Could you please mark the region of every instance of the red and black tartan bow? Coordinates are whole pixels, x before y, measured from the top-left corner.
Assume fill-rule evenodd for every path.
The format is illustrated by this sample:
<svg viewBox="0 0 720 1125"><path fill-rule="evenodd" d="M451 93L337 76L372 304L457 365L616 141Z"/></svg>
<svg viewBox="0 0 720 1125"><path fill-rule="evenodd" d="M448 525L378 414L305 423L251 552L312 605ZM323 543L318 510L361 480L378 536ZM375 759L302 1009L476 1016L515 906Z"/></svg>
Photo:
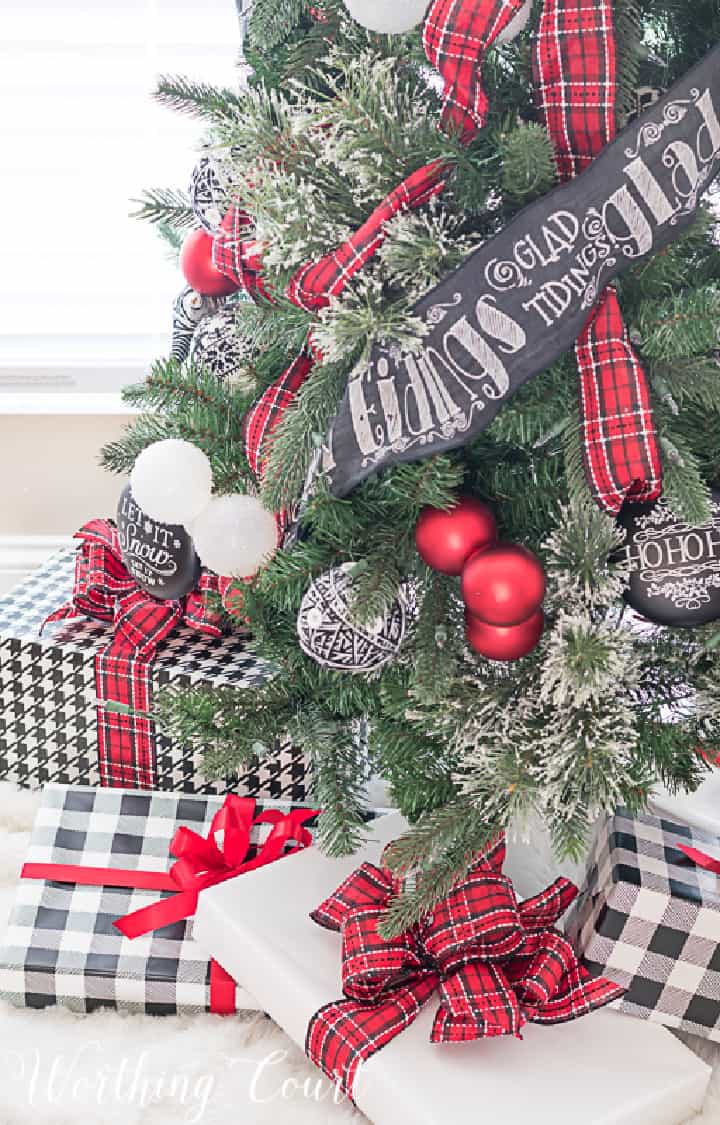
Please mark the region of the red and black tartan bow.
<svg viewBox="0 0 720 1125"><path fill-rule="evenodd" d="M83 526L74 536L83 543L77 556L72 602L48 616L45 624L82 615L115 625L111 643L97 652L95 659L96 690L98 699L98 749L101 784L106 787L156 788L156 765L154 724L148 716L151 708L151 663L158 647L183 622L197 631L217 637L221 635L218 613L209 610L207 595L214 592L223 595L232 587L232 580L203 572L197 590L182 600L158 601L139 588L123 563L117 529L107 520L96 519ZM121 705L123 711L107 710L108 705Z"/></svg>
<svg viewBox="0 0 720 1125"><path fill-rule="evenodd" d="M323 1007L311 1018L306 1037L306 1053L350 1098L360 1065L413 1023L424 1003L439 989L440 1000L431 1035L431 1041L454 1043L504 1035L518 1036L526 1021L552 1024L577 1018L618 998L625 991L602 977L594 978L581 966L571 945L552 927L577 895L577 888L563 877L536 896L518 904L511 881L502 874L506 846L502 837L478 859L467 875L424 921L390 941L378 934L378 924L399 887L388 871L365 863L310 915L319 925L342 933L342 998Z"/></svg>
<svg viewBox="0 0 720 1125"><path fill-rule="evenodd" d="M651 406L647 378L624 325L615 288L609 287L601 296L576 344L580 383L583 449L590 488L599 506L615 515L627 497L638 502L656 500L662 492L662 471ZM555 147L559 174L566 181L582 173L616 133L615 111L617 90L616 54L611 0L545 0L533 56L536 97Z"/></svg>

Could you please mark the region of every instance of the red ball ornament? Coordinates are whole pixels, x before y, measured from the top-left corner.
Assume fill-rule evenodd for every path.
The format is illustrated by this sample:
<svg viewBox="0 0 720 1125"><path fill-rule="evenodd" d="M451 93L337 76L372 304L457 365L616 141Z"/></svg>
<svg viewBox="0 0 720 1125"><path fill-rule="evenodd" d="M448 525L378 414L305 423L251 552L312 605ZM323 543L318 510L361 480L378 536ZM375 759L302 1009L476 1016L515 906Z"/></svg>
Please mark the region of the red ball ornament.
<svg viewBox="0 0 720 1125"><path fill-rule="evenodd" d="M490 624L497 626L513 626L523 622L541 606L545 591L545 575L541 564L535 555L521 545L509 543L498 543L470 556L462 572L462 597L471 614Z"/></svg>
<svg viewBox="0 0 720 1125"><path fill-rule="evenodd" d="M459 576L467 559L476 551L495 542L497 535L496 523L491 509L484 503L470 496L462 496L451 510L446 510L430 507L424 508L416 524L415 539L418 552L427 565L441 573L452 576Z"/></svg>
<svg viewBox="0 0 720 1125"><path fill-rule="evenodd" d="M194 290L204 296L221 297L237 291L238 286L215 267L212 256L213 237L201 228L190 232L185 239L180 254L180 266L187 282Z"/></svg>
<svg viewBox="0 0 720 1125"><path fill-rule="evenodd" d="M544 612L539 608L527 620L512 626L495 626L480 620L467 611L465 617L467 642L474 651L490 660L499 661L513 661L528 655L537 645L542 635L544 627Z"/></svg>

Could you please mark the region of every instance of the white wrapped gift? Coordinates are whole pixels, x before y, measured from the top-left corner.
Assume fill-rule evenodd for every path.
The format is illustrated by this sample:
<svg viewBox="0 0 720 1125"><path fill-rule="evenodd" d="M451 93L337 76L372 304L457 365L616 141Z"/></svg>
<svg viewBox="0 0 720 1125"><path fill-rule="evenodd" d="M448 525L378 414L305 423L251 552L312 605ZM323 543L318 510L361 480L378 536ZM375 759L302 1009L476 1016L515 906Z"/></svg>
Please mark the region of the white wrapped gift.
<svg viewBox="0 0 720 1125"><path fill-rule="evenodd" d="M710 1073L709 1068L665 1029L605 1009L569 1023L552 1026L526 1025L522 1041L511 1038L488 1039L470 1043L437 1045L429 1041L436 1004L431 999L414 1023L366 1062L353 1093L358 1107L377 1125L441 1125L470 1118L513 1125L680 1125L701 1108ZM384 845L403 832L406 823L395 813L375 821L370 842L355 857L332 861L313 848L202 892L194 926L194 939L239 982L251 986L259 1003L298 1045L304 1046L308 1022L321 1007L341 997L341 942L338 934L318 927L308 916L361 862L379 863Z"/></svg>

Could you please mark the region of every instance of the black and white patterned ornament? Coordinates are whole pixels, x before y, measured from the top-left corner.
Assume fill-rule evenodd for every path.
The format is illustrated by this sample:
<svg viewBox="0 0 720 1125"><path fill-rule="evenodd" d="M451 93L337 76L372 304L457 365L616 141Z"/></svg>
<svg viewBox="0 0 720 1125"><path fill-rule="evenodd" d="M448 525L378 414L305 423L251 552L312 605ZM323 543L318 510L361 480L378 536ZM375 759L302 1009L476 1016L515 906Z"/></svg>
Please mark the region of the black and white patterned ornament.
<svg viewBox="0 0 720 1125"><path fill-rule="evenodd" d="M367 674L375 672L395 659L405 639L413 617L414 601L410 586L404 585L401 589L398 598L384 615L370 624L360 624L354 619L351 609L354 564L348 563L324 573L312 582L302 601L297 621L297 629L300 646L305 653L323 667L354 674Z"/></svg>
<svg viewBox="0 0 720 1125"><path fill-rule="evenodd" d="M693 627L720 619L720 491L712 490L712 514L703 525L693 527L676 517L665 500L643 505L625 505L619 521L628 534L623 559L629 568L630 578L625 597L630 606L645 618L658 624L680 627Z"/></svg>
<svg viewBox="0 0 720 1125"><path fill-rule="evenodd" d="M187 285L177 297L173 309L173 325L170 357L180 362L184 361L188 355L195 331L202 320L218 310L218 301L213 297L202 295Z"/></svg>
<svg viewBox="0 0 720 1125"><path fill-rule="evenodd" d="M216 234L232 200L232 178L229 165L215 157L203 156L194 167L189 187L190 202L194 215L203 228L211 235Z"/></svg>
<svg viewBox="0 0 720 1125"><path fill-rule="evenodd" d="M252 349L237 331L234 312L230 309L223 309L203 319L197 326L193 335L189 353L189 358L194 365L209 370L221 380L226 380L250 391L254 388L254 381L246 371L246 365L252 354Z"/></svg>

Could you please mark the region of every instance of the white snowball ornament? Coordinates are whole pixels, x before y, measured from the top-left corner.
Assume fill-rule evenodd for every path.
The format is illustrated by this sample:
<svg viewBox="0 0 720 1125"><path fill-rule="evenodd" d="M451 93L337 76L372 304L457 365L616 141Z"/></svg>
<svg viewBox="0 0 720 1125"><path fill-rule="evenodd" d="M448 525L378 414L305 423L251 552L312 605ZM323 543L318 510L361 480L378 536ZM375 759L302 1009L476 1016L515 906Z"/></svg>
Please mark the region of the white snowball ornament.
<svg viewBox="0 0 720 1125"><path fill-rule="evenodd" d="M203 565L217 574L244 578L253 576L274 554L278 545L278 532L275 518L254 495L238 495L214 497L194 522L191 533L196 551Z"/></svg>
<svg viewBox="0 0 720 1125"><path fill-rule="evenodd" d="M136 503L151 519L187 527L208 505L212 492L212 471L210 462L205 453L192 443L181 439L166 439L149 445L136 459L130 478L131 490Z"/></svg>
<svg viewBox="0 0 720 1125"><path fill-rule="evenodd" d="M362 26L371 31L386 34L394 34L407 32L422 22L431 0L344 0L345 5L353 19Z"/></svg>
<svg viewBox="0 0 720 1125"><path fill-rule="evenodd" d="M502 32L496 37L496 44L505 44L512 41L524 30L528 23L532 12L533 0L526 0L523 6L516 14Z"/></svg>

